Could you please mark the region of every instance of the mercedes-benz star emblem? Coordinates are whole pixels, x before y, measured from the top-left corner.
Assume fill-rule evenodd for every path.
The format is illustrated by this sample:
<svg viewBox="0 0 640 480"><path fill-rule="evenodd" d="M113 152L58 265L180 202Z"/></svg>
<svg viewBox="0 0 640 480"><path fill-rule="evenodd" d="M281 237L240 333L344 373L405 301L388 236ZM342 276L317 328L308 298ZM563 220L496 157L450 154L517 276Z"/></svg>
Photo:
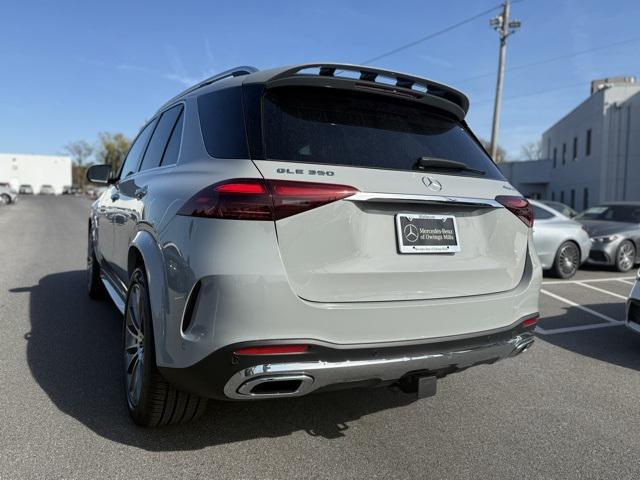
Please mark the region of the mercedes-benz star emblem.
<svg viewBox="0 0 640 480"><path fill-rule="evenodd" d="M413 243L413 242L417 241L418 237L418 230L416 226L410 223L404 227L403 232L406 240Z"/></svg>
<svg viewBox="0 0 640 480"><path fill-rule="evenodd" d="M442 184L437 180L431 177L427 176L426 176L422 178L423 182L428 189L434 191L441 191L442 189Z"/></svg>

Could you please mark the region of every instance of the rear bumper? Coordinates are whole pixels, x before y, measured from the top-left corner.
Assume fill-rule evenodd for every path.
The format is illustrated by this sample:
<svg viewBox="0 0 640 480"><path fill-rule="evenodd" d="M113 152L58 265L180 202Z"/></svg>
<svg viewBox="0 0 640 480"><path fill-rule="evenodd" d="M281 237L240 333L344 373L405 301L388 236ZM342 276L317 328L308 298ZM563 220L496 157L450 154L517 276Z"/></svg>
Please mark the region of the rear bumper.
<svg viewBox="0 0 640 480"><path fill-rule="evenodd" d="M445 339L512 326L517 320L539 310L538 301L542 272L531 241L520 281L512 290L480 295L386 302L378 301L331 303L312 302L297 296L291 287L279 255L275 226L268 222L232 222L176 216L172 221L166 236L171 239L162 250L163 259L156 264L164 266L164 272L155 273L156 280L166 278L166 288L152 299L155 308L154 325L157 365L161 367L184 370L202 362L231 345L238 345L256 340L265 341L299 340L310 339L338 350L376 344L392 345L401 342L429 342L434 339ZM189 242L189 236L197 237L198 241ZM188 233L197 228L198 236Z"/></svg>
<svg viewBox="0 0 640 480"><path fill-rule="evenodd" d="M230 400L250 400L301 396L317 391L355 387L370 387L393 384L409 377L434 376L440 378L476 365L487 364L518 355L528 349L534 341L532 327L524 327L521 320L509 328L450 339L435 339L427 343L406 343L390 345L355 345L337 346L311 340L291 340L256 342L246 342L226 347L193 366L183 369L159 368L166 379L181 389L207 397ZM255 356L238 355L233 352L242 347L283 343L309 345L309 350L302 354Z"/></svg>

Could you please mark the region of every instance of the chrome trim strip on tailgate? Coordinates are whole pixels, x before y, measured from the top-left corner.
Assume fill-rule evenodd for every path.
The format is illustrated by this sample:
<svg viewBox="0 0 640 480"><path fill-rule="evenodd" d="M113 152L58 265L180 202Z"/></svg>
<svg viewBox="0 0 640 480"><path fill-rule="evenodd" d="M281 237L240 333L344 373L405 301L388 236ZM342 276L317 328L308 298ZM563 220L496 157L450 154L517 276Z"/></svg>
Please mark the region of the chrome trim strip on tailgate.
<svg viewBox="0 0 640 480"><path fill-rule="evenodd" d="M493 199L488 199L469 197L430 195L408 194L382 193L368 192L359 192L344 199L348 201L365 202L389 202L447 204L457 204L496 208L505 208L500 203Z"/></svg>

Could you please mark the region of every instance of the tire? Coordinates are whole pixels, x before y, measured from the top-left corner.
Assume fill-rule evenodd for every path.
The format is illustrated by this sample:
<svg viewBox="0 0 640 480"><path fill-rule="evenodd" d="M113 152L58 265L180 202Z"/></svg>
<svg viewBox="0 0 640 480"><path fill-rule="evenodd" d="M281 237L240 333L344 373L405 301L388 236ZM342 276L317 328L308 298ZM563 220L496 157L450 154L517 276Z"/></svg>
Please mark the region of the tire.
<svg viewBox="0 0 640 480"><path fill-rule="evenodd" d="M91 235L91 230L88 237L87 258L87 288L89 297L96 300L104 299L105 295L105 289L100 277L100 265L96 258Z"/></svg>
<svg viewBox="0 0 640 480"><path fill-rule="evenodd" d="M619 246L616 252L615 263L615 268L620 272L627 272L633 268L635 264L636 252L636 248L634 244L629 240L624 240Z"/></svg>
<svg viewBox="0 0 640 480"><path fill-rule="evenodd" d="M580 265L580 251L578 246L572 241L566 241L560 245L557 251L552 268L552 272L555 277L564 279L568 279L574 276Z"/></svg>
<svg viewBox="0 0 640 480"><path fill-rule="evenodd" d="M200 416L205 411L207 399L178 390L168 383L159 372L156 363L151 313L146 276L143 269L138 267L132 274L127 297L123 327L123 349L124 365L123 372L126 401L129 413L136 424L146 427L156 427L165 425L186 423Z"/></svg>
<svg viewBox="0 0 640 480"><path fill-rule="evenodd" d="M2 194L1 196L0 194L1 200L0 198L0 203L9 204L11 203L11 197L7 194Z"/></svg>

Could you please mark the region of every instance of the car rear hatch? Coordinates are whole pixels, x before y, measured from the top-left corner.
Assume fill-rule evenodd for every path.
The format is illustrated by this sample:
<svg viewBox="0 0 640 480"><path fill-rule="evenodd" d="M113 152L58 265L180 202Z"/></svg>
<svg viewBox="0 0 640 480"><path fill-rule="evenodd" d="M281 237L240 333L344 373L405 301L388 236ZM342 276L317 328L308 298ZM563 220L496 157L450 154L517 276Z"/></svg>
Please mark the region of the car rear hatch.
<svg viewBox="0 0 640 480"><path fill-rule="evenodd" d="M254 162L273 190L280 184L305 188L320 184L330 193L306 210L276 220L280 253L292 288L301 298L315 302L360 302L440 299L503 292L517 287L525 267L529 230L525 223L495 199L507 195L517 195L505 180L461 119L442 109L402 97L363 90L322 88L308 85L280 85L267 89L262 97L262 155L254 155ZM446 160L462 162L470 168L465 169Z"/></svg>

